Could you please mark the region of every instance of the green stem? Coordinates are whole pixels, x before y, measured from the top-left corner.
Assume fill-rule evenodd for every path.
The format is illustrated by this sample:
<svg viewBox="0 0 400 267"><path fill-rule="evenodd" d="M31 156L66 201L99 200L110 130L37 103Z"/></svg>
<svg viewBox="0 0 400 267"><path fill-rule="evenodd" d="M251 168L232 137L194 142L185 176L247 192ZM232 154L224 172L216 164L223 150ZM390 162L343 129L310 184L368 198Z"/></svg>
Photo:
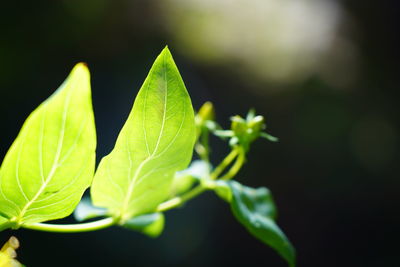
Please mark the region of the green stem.
<svg viewBox="0 0 400 267"><path fill-rule="evenodd" d="M240 149L239 147L235 147L224 159L214 170L209 177L213 180L217 179L218 177L235 158L239 153Z"/></svg>
<svg viewBox="0 0 400 267"><path fill-rule="evenodd" d="M202 158L204 161L209 162L209 155L210 151L209 142L209 131L207 130L203 132L202 131L201 138L201 142L204 148L204 152L202 156Z"/></svg>
<svg viewBox="0 0 400 267"><path fill-rule="evenodd" d="M210 175L210 179L214 180L218 178L218 177L235 158L238 154L241 158L240 161L238 157L238 159L227 174L224 177L228 175L232 175L236 174L239 170L244 161L244 151L239 147L235 147L224 159ZM204 184L200 184L191 190L180 196L171 199L167 201L160 204L157 208L157 212L163 212L174 208L180 206L189 200L197 196L207 190L208 188L203 185Z"/></svg>
<svg viewBox="0 0 400 267"><path fill-rule="evenodd" d="M114 218L109 217L107 218L96 221L87 223L75 224L67 224L63 225L53 224L38 223L29 225L24 225L21 227L25 228L35 230L51 232L66 233L73 233L86 232L103 229L111 226L115 224L116 222Z"/></svg>
<svg viewBox="0 0 400 267"><path fill-rule="evenodd" d="M223 176L218 179L223 180L229 180L233 178L239 171L243 165L245 161L245 153L243 149L240 149L239 154L235 162L229 171Z"/></svg>
<svg viewBox="0 0 400 267"><path fill-rule="evenodd" d="M167 201L160 204L157 208L157 212L163 212L174 208L179 206L183 204L187 201L195 197L205 191L208 188L206 188L201 185L199 185L194 188L181 196L173 198Z"/></svg>
<svg viewBox="0 0 400 267"><path fill-rule="evenodd" d="M196 141L195 150L196 152L203 161L209 162L210 147L209 146L209 131L207 128L203 127L201 127L201 128L198 132L196 137Z"/></svg>
<svg viewBox="0 0 400 267"><path fill-rule="evenodd" d="M201 143L197 143L195 146L195 150L198 155L199 156L201 160L208 162L208 159L205 152L205 148Z"/></svg>

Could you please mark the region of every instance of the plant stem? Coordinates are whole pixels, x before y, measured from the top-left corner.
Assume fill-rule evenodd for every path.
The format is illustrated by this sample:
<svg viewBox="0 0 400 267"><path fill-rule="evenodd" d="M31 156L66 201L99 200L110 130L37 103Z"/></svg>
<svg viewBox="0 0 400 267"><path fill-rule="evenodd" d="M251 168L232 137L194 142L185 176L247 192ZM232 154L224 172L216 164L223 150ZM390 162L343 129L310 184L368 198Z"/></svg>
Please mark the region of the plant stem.
<svg viewBox="0 0 400 267"><path fill-rule="evenodd" d="M223 176L218 179L222 180L229 180L235 176L239 171L243 165L245 161L245 153L243 149L239 149L239 154L235 162L229 171Z"/></svg>
<svg viewBox="0 0 400 267"><path fill-rule="evenodd" d="M200 184L181 196L173 198L167 201L160 204L157 208L157 212L163 212L179 206L183 204L187 201L191 199L205 191L207 188Z"/></svg>
<svg viewBox="0 0 400 267"><path fill-rule="evenodd" d="M209 130L205 127L200 127L196 137L195 151L203 161L208 162L209 162L210 147L209 146Z"/></svg>
<svg viewBox="0 0 400 267"><path fill-rule="evenodd" d="M207 129L206 131L202 132L201 137L200 135L201 140L201 144L202 144L204 148L204 152L202 156L202 160L209 162L209 155L210 151L209 142L209 133Z"/></svg>
<svg viewBox="0 0 400 267"><path fill-rule="evenodd" d="M218 177L235 158L235 157L239 155L239 157L232 168L228 172L224 177L228 176L228 179L232 178L239 170L242 165L243 165L244 161L244 150L239 147L235 147L224 159L215 169L210 175L210 179L214 180L218 178ZM157 212L163 212L174 208L179 206L183 204L189 200L197 196L207 190L208 188L203 185L204 184L200 184L191 190L180 196L171 199L167 201L160 204L157 208Z"/></svg>
<svg viewBox="0 0 400 267"><path fill-rule="evenodd" d="M115 224L116 222L114 218L109 217L107 218L96 221L87 223L75 224L63 224L65 225L51 224L39 223L28 225L23 225L22 227L24 228L42 231L52 232L65 233L74 233L85 232L103 229L111 226Z"/></svg>
<svg viewBox="0 0 400 267"><path fill-rule="evenodd" d="M218 177L226 168L235 158L239 153L240 149L239 147L235 147L213 171L210 176L210 179L214 180L218 178Z"/></svg>

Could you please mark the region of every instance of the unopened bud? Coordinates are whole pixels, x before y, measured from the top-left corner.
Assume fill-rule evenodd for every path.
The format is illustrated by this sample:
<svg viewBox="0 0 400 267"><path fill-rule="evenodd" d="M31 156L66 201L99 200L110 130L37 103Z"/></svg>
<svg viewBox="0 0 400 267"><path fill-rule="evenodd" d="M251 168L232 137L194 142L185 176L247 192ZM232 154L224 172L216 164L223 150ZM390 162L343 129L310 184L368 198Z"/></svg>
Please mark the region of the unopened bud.
<svg viewBox="0 0 400 267"><path fill-rule="evenodd" d="M231 129L234 133L234 135L240 138L247 133L247 124L245 120L243 118L238 115L231 117L232 122L231 125Z"/></svg>
<svg viewBox="0 0 400 267"><path fill-rule="evenodd" d="M265 129L264 117L260 115L256 115L252 120L248 122L249 129L250 128L256 133L258 133L264 129Z"/></svg>
<svg viewBox="0 0 400 267"><path fill-rule="evenodd" d="M198 112L197 116L203 121L214 120L215 118L215 113L213 105L211 102L205 102L201 107Z"/></svg>

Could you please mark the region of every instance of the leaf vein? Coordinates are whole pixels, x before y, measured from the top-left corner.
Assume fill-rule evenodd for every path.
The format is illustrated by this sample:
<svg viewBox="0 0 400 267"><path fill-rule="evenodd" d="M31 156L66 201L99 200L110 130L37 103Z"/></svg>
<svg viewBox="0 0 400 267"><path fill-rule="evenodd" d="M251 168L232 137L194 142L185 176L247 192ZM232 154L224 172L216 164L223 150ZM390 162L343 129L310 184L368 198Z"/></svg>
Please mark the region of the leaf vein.
<svg viewBox="0 0 400 267"><path fill-rule="evenodd" d="M67 95L65 100L62 114L61 131L58 140L57 148L52 167L44 182L39 189L33 198L27 202L21 211L19 217L22 218L26 212L29 207L34 203L41 194L53 177L58 166L59 158L61 153L62 147L64 140L66 120L69 105L71 96L72 93L75 88L71 88Z"/></svg>

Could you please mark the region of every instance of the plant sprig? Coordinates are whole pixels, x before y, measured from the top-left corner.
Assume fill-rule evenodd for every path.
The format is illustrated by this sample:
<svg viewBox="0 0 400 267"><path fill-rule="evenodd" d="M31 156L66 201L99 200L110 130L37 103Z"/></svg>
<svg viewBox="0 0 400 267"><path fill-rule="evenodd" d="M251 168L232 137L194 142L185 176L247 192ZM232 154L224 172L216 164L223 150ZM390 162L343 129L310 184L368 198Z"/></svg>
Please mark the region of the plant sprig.
<svg viewBox="0 0 400 267"><path fill-rule="evenodd" d="M216 121L213 103L207 102L194 114L190 98L169 50L165 48L157 58L136 98L131 112L117 139L114 149L102 159L95 173L95 158L96 136L91 98L90 80L88 68L82 62L76 66L61 87L29 116L5 158L0 171L0 230L24 228L42 231L65 233L94 231L117 225L138 231L153 237L160 235L165 223L164 212L181 206L206 191L211 190L230 204L233 213L238 220L251 234L276 250L293 267L295 263L295 250L275 222L276 218L275 205L268 189L246 187L233 180L244 164L252 143L260 137L273 141L278 140L264 131L266 127L263 117L250 110L245 119L237 115L231 118L231 129L223 130ZM228 140L231 150L214 168L210 160L211 149L209 142L211 134ZM77 222L101 217L97 220L73 224L49 224L44 222L66 217L75 210ZM82 193L91 186L91 201L85 198L81 200ZM193 149L197 154L200 160L191 161Z"/></svg>

